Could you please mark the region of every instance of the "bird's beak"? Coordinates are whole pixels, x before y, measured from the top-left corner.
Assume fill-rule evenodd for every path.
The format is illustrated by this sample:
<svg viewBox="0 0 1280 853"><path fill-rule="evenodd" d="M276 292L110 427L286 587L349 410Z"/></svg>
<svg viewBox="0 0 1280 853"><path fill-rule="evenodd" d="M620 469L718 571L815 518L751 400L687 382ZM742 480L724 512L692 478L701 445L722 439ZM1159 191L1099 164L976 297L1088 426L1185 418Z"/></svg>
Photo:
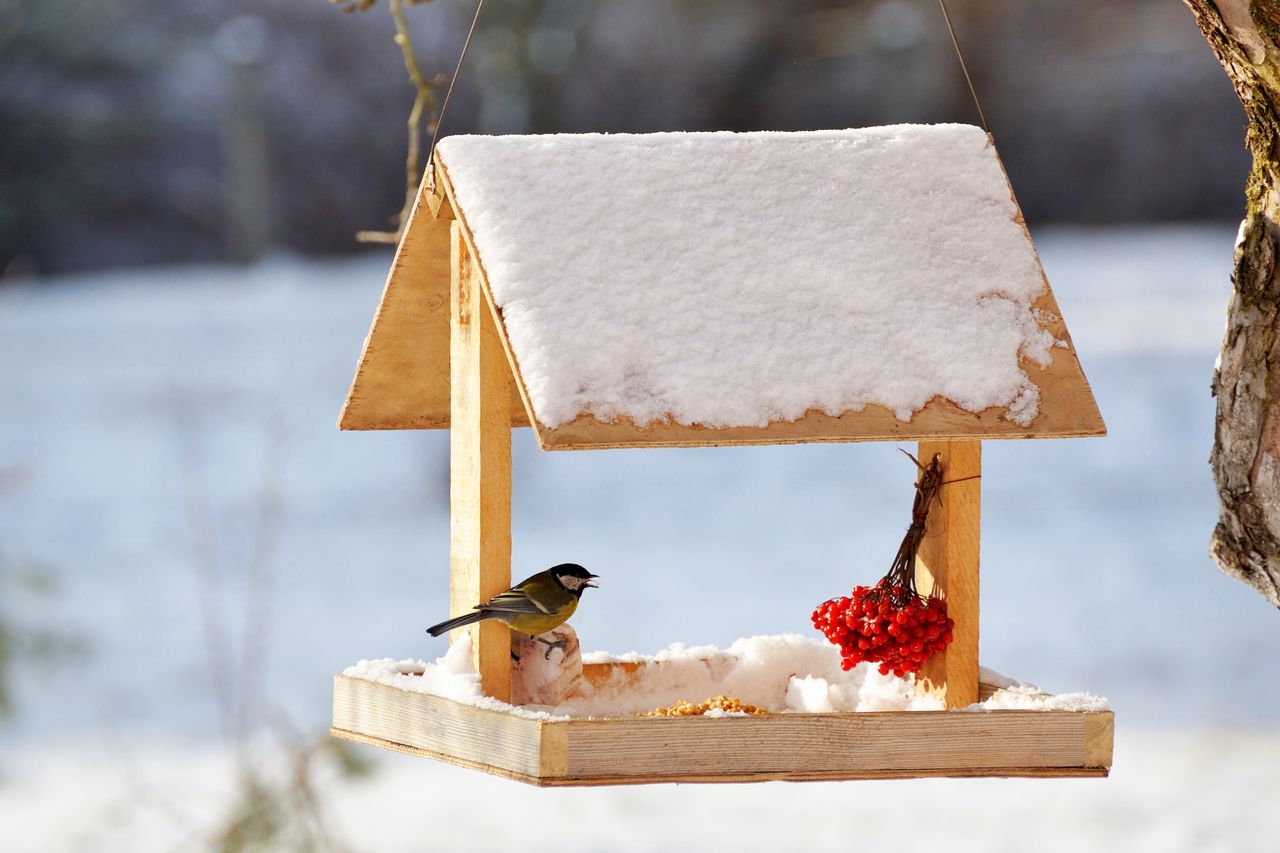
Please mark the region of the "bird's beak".
<svg viewBox="0 0 1280 853"><path fill-rule="evenodd" d="M598 588L598 584L594 583L590 580L589 580L584 583L584 587ZM592 574L588 577L592 579L596 579L600 576Z"/></svg>

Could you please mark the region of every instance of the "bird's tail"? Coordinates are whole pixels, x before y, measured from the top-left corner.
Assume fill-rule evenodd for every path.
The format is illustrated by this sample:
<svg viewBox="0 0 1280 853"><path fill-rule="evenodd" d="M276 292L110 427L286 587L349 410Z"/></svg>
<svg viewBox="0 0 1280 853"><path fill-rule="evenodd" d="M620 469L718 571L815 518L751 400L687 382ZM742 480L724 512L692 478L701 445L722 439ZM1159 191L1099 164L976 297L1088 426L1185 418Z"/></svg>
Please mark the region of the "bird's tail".
<svg viewBox="0 0 1280 853"><path fill-rule="evenodd" d="M436 637L453 629L494 617L493 613L481 611L475 611L439 623L427 629L427 633L434 637Z"/></svg>

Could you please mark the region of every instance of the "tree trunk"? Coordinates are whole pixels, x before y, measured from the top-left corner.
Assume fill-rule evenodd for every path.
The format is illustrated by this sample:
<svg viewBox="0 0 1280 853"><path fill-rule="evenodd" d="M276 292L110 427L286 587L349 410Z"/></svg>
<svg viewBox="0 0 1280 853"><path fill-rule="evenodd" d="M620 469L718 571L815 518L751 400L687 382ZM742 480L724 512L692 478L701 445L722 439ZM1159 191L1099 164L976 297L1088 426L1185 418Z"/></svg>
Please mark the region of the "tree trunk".
<svg viewBox="0 0 1280 853"><path fill-rule="evenodd" d="M1210 554L1224 572L1253 586L1274 605L1280 608L1280 268L1276 263L1280 253L1280 0L1184 0L1233 84L1247 114L1246 144L1254 161L1245 187L1246 211L1236 249L1233 279L1234 295L1228 310L1227 328L1213 382L1217 405L1215 437L1211 463L1220 502L1220 517L1211 541Z"/></svg>

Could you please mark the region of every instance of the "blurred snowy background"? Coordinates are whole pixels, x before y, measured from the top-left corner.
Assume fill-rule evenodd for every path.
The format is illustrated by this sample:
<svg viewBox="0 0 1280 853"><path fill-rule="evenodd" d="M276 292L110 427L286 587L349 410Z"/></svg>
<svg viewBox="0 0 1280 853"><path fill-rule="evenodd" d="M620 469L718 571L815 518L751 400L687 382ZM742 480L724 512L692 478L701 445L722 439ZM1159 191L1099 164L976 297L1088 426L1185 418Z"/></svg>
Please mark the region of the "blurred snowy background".
<svg viewBox="0 0 1280 853"><path fill-rule="evenodd" d="M689 844L754 851L893 843L909 825L915 843L988 850L1273 850L1264 804L1279 797L1280 618L1260 597L1218 573L1205 554L1217 510L1207 464L1214 412L1208 384L1221 332L1244 172L1240 107L1184 8L1172 1L949 0L986 108L1111 433L1107 439L986 445L982 662L1050 690L1106 694L1117 711L1117 761L1110 781L948 781L540 791L424 761L333 745L326 737L331 674L360 657L436 657L444 647L421 632L447 609L447 434L339 434L333 426L390 258L356 246L353 231L383 225L400 203L404 114L411 99L384 8L348 17L322 1L0 0L0 850L262 849L656 851ZM605 587L573 621L590 649L651 652L671 642L727 644L746 633L804 632L812 605L886 569L906 521L912 472L892 445L543 455L525 430L515 435L515 572L572 558L604 575ZM932 0L746 2L742 0L491 0L448 125L452 131L808 128L973 117ZM408 12L428 72L451 67L471 4L438 0Z"/></svg>

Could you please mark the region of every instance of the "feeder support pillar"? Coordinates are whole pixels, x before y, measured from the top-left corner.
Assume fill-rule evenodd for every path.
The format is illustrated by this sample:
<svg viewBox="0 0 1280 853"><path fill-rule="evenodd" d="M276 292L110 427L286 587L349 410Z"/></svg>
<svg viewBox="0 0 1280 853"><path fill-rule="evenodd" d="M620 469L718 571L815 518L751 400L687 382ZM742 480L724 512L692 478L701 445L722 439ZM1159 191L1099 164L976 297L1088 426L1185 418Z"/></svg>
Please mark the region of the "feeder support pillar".
<svg viewBox="0 0 1280 853"><path fill-rule="evenodd" d="M451 316L450 489L451 527L450 550L450 614L455 616L467 613L477 604L507 589L511 583L511 371L489 305L459 224L452 223L451 250ZM488 620L453 631L450 641L456 641L463 632L470 634L474 662L484 694L503 701L511 701L511 630L496 620Z"/></svg>
<svg viewBox="0 0 1280 853"><path fill-rule="evenodd" d="M937 696L947 708L964 707L979 700L979 556L981 489L981 442L976 440L954 441L923 441L918 444L918 459L925 465L935 454L940 455L943 483L938 500L930 509L924 538L917 553L916 576L917 591L924 596L932 595L946 601L949 618L954 619L953 641L946 650L928 659L916 676L917 692Z"/></svg>

